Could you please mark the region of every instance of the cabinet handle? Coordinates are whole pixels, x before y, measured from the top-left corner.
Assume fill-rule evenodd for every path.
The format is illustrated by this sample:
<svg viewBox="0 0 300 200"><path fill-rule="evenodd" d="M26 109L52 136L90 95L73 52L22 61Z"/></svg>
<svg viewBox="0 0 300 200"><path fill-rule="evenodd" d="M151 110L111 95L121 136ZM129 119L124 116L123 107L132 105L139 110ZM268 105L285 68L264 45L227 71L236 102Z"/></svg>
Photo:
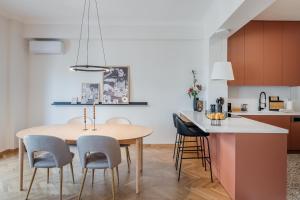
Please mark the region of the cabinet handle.
<svg viewBox="0 0 300 200"><path fill-rule="evenodd" d="M293 117L293 122L297 122L300 123L300 117Z"/></svg>

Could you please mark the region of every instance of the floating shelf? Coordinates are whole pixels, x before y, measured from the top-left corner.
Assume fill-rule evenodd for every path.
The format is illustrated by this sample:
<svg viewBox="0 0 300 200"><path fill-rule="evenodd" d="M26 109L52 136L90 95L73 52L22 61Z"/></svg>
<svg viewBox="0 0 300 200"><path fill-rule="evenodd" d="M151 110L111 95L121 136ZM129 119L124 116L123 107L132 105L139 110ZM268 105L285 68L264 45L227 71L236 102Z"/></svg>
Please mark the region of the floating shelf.
<svg viewBox="0 0 300 200"><path fill-rule="evenodd" d="M98 103L100 104L95 104L97 106L133 106L137 105L137 106L141 105L141 106L143 105L144 106L148 105L148 102L129 102L129 104L102 104L102 102ZM92 106L93 104L83 104L79 103L75 104L71 104L71 102L54 102L50 105L61 106L84 106L88 105Z"/></svg>

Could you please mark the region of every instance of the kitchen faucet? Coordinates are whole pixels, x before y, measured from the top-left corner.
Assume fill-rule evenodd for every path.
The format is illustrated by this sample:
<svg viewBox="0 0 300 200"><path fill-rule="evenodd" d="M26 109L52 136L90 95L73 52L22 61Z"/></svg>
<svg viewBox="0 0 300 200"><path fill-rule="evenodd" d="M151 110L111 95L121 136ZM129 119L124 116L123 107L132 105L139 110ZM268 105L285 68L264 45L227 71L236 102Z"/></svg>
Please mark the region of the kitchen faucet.
<svg viewBox="0 0 300 200"><path fill-rule="evenodd" d="M266 108L267 104L266 103L266 93L265 92L261 92L259 96L259 105L258 110L260 111ZM264 96L264 102L262 102L262 96Z"/></svg>

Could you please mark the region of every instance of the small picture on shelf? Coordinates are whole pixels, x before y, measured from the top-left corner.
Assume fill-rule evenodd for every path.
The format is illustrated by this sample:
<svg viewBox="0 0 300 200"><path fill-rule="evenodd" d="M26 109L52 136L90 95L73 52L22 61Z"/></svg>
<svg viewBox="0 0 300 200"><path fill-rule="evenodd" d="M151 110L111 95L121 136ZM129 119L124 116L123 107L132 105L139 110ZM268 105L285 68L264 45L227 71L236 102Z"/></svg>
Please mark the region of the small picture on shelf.
<svg viewBox="0 0 300 200"><path fill-rule="evenodd" d="M92 104L96 103L97 104L99 103L100 93L100 84L96 83L82 83L82 93L81 104Z"/></svg>
<svg viewBox="0 0 300 200"><path fill-rule="evenodd" d="M103 88L102 103L105 104L128 104L129 102L129 68L127 67L123 67L119 66L121 67L111 67L109 71L108 72L104 72L103 79Z"/></svg>

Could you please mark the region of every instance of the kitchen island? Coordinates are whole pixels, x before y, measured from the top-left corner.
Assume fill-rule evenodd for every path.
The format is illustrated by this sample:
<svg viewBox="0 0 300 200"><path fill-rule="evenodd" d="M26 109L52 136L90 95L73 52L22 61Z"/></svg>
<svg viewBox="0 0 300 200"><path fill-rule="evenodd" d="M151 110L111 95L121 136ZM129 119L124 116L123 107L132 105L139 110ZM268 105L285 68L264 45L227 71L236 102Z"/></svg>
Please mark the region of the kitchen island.
<svg viewBox="0 0 300 200"><path fill-rule="evenodd" d="M228 118L222 121L222 126L211 126L210 120L202 113L191 111L183 111L179 113L184 116L204 131L210 133L209 139L210 143L213 175L215 175L227 191L232 199L237 200L282 200L286 199L287 193L287 155L286 151L287 145L287 138L288 130L253 120L237 116L232 118Z"/></svg>

